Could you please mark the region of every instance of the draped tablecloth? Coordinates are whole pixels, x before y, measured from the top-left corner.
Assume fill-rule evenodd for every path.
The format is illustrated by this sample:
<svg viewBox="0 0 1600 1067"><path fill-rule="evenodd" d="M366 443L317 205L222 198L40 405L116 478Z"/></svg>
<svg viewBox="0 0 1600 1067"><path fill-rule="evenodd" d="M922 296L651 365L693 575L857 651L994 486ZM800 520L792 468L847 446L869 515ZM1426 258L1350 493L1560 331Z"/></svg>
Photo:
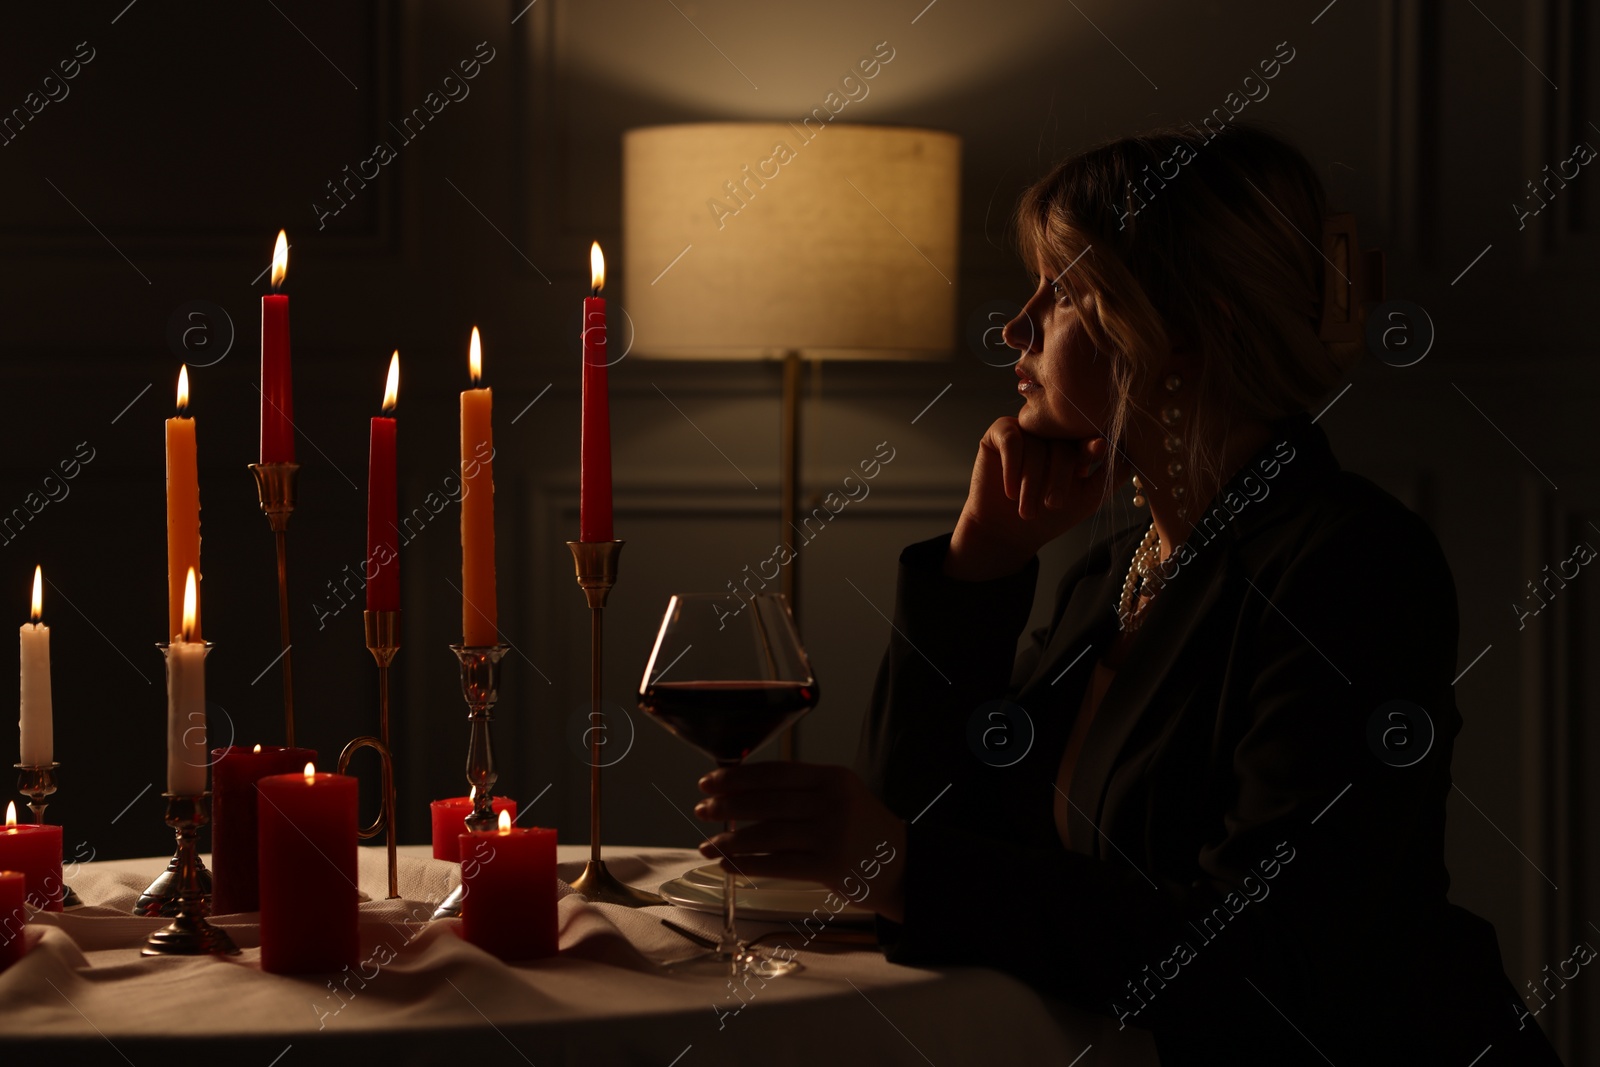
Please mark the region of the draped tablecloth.
<svg viewBox="0 0 1600 1067"><path fill-rule="evenodd" d="M0 975L0 1044L40 1043L38 1063L156 1065L227 1053L236 1067L305 1067L318 1063L400 1065L459 1063L488 1054L501 1064L630 1063L693 1067L714 1063L750 1065L1036 1063L1155 1064L1148 1036L1104 1018L1050 1002L1013 977L982 968L911 968L889 964L872 945L828 941L842 926L833 921L808 942L805 928L741 920L744 937L788 929L787 943L805 969L789 976L734 985L724 978L673 974L658 964L692 954L696 947L658 922L663 917L712 935L718 918L665 905L639 909L590 903L564 885L559 905L559 956L510 966L461 939L458 920L428 921L429 914L459 880L459 866L433 859L426 845L401 848L398 900L388 900L384 849L360 848L362 966L335 975L281 976L261 971L257 914L213 917L243 951L232 957L140 957L143 940L165 921L133 917L128 910L166 858L101 862L69 867L68 880L86 905L65 913L31 913L28 955ZM688 849L607 848L607 865L620 880L650 889L706 860ZM588 855L587 846L561 846L557 874L575 879ZM975 889L973 907L1008 907Z"/></svg>

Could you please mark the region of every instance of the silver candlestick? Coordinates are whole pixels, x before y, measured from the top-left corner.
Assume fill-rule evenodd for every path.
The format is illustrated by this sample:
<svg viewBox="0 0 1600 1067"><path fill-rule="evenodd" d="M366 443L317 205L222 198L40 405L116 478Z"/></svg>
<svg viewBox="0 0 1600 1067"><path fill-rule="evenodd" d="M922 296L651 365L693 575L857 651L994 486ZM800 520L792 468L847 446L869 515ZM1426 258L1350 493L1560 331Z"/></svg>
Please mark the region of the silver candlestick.
<svg viewBox="0 0 1600 1067"><path fill-rule="evenodd" d="M203 889L199 875L202 869L196 842L197 829L209 821L209 791L197 795L163 794L167 800L166 824L174 829L177 840L172 899L174 908L170 925L150 934L141 952L143 956L171 955L238 954L239 950L225 931L211 925L206 919L211 901L209 880Z"/></svg>
<svg viewBox="0 0 1600 1067"><path fill-rule="evenodd" d="M180 834L179 847L166 867L141 894L132 910L133 915L171 918L178 915L180 904L178 897L181 887L180 873L182 840ZM193 858L194 874L209 910L212 889L212 876L196 852ZM157 646L165 658L171 655L172 644L160 642ZM214 645L207 641L203 643L207 656Z"/></svg>
<svg viewBox="0 0 1600 1067"><path fill-rule="evenodd" d="M465 830L476 832L492 831L496 828L497 819L492 806L493 788L498 776L495 766L491 738L492 711L496 702L500 662L510 647L504 644L489 646L466 646L453 644L449 646L459 659L463 695L469 710L469 748L466 765L466 774L474 807L464 820ZM465 888L459 885L432 913L432 919L459 917Z"/></svg>

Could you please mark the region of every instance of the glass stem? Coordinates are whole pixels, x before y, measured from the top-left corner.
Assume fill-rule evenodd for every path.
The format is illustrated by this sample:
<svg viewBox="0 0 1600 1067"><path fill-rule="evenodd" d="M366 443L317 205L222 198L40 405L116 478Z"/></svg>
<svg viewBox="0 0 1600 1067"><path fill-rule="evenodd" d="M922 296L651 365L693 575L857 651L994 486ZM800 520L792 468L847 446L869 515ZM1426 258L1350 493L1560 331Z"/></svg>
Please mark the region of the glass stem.
<svg viewBox="0 0 1600 1067"><path fill-rule="evenodd" d="M735 872L728 868L724 873L723 929L717 953L719 957L727 958L730 962L730 967L735 967L741 951L735 925ZM730 833L734 828L733 819L725 820L724 831Z"/></svg>

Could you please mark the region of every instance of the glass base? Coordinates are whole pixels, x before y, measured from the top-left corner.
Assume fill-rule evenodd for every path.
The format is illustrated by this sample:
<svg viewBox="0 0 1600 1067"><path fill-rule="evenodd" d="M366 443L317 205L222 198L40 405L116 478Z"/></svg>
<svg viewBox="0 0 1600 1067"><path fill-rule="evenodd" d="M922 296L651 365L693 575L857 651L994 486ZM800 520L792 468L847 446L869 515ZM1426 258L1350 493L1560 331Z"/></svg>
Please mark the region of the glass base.
<svg viewBox="0 0 1600 1067"><path fill-rule="evenodd" d="M789 975L804 969L803 963L775 956L760 948L748 949L741 944L739 955L724 955L713 949L663 965L663 970L673 974L738 979L748 976L765 979Z"/></svg>

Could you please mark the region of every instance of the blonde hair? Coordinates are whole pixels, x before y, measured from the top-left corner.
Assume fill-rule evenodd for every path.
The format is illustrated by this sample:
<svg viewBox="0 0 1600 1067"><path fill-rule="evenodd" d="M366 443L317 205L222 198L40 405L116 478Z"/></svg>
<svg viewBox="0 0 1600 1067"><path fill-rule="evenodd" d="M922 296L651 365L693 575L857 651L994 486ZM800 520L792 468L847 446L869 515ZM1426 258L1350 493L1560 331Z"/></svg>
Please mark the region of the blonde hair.
<svg viewBox="0 0 1600 1067"><path fill-rule="evenodd" d="M1219 478L1220 449L1230 422L1243 419L1270 422L1309 408L1359 359L1360 346L1325 343L1317 337L1326 263L1320 247L1326 204L1323 186L1304 154L1271 132L1236 122L1212 134L1190 127L1166 127L1088 147L1060 163L1023 193L1015 217L1019 250L1031 270L1040 264L1070 292L1093 347L1111 357L1111 426L1100 428L1114 444L1122 444L1135 403L1171 347L1194 349L1199 355L1199 381L1186 376L1173 401L1180 409L1182 478L1193 487L1203 474ZM1163 470L1150 472L1163 491L1174 479Z"/></svg>

